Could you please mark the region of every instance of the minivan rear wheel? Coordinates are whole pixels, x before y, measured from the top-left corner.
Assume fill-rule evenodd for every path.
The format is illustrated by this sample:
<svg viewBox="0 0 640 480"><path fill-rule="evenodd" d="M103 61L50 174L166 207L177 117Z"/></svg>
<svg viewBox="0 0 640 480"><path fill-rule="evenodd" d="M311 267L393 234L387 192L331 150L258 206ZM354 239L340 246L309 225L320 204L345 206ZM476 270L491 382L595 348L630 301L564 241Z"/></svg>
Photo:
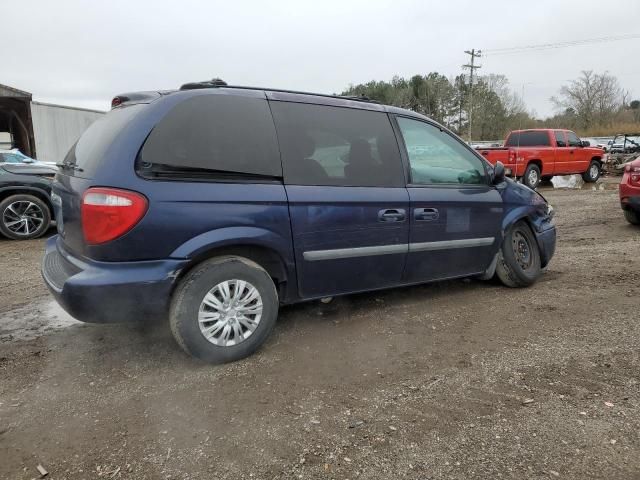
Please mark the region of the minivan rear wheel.
<svg viewBox="0 0 640 480"><path fill-rule="evenodd" d="M191 270L180 283L173 297L170 313L170 326L175 339L186 352L193 356L210 363L222 363L234 361L246 357L258 349L270 334L275 324L279 305L277 292L273 281L267 272L257 264L243 257L227 256L212 259L202 263Z"/></svg>
<svg viewBox="0 0 640 480"><path fill-rule="evenodd" d="M514 288L519 287L525 287L533 284L539 277L541 273L541 264L539 248L532 232L528 225L524 221L520 221L508 229L505 235L502 246L498 254L498 259L496 267L496 273L498 277L504 285Z"/></svg>
<svg viewBox="0 0 640 480"><path fill-rule="evenodd" d="M18 194L7 197L0 204L0 232L5 236L11 239L20 240L24 240L37 238L43 235L49 228L51 221L51 215L48 207L42 200L35 196L26 194Z"/></svg>

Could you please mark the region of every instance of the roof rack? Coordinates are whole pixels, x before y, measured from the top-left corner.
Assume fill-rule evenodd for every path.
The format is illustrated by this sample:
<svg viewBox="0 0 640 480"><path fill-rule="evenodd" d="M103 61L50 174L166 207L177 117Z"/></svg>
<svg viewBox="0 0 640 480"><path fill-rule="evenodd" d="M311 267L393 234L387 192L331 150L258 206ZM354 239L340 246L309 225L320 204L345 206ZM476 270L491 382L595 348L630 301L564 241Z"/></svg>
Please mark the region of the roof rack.
<svg viewBox="0 0 640 480"><path fill-rule="evenodd" d="M183 84L180 88L180 90L186 90L212 88L221 88L219 87L247 90L260 90L272 92L288 93L305 95L309 95L342 99L356 101L379 104L381 103L364 95L356 96L347 96L331 94L325 94L301 91L271 88L234 85L230 85L218 77L214 79L200 82L194 82Z"/></svg>
<svg viewBox="0 0 640 480"><path fill-rule="evenodd" d="M196 89L213 88L227 86L226 82L219 78L214 78L210 80L198 82L194 82L183 84L180 88L180 90L189 90Z"/></svg>

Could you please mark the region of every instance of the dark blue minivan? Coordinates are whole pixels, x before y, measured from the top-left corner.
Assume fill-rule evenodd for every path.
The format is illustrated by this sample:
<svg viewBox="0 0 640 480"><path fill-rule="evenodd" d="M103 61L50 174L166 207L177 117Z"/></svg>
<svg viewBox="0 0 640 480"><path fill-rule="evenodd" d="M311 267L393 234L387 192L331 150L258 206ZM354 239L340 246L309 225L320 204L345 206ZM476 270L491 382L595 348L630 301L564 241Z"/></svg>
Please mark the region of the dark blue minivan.
<svg viewBox="0 0 640 480"><path fill-rule="evenodd" d="M493 168L454 134L420 114L363 99L258 88L236 87L217 81L186 84L180 90L129 94L115 97L112 111L92 125L69 152L54 181L52 197L59 234L48 240L42 271L45 282L59 303L74 317L85 322L120 322L150 319L168 320L177 342L190 354L210 362L225 362L248 356L264 342L276 322L279 305L319 298L459 277L498 278L510 288L534 284L554 253L556 236L552 209L540 194L505 177L501 164Z"/></svg>

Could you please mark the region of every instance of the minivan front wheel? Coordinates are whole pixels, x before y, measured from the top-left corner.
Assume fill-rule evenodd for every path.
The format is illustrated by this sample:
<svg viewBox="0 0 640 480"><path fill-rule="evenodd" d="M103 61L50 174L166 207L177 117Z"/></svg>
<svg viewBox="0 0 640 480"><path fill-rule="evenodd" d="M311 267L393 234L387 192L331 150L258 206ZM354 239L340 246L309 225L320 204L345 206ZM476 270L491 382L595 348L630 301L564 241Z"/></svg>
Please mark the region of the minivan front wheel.
<svg viewBox="0 0 640 480"><path fill-rule="evenodd" d="M221 363L233 361L246 357L258 349L270 334L275 324L279 305L277 292L273 281L266 271L254 262L241 257L226 256L214 258L197 266L187 274L178 287L172 302L170 314L170 324L173 335L180 346L189 354L210 363Z"/></svg>
<svg viewBox="0 0 640 480"><path fill-rule="evenodd" d="M498 259L496 267L496 274L503 284L512 288L529 286L535 282L539 277L541 273L541 263L540 254L536 240L530 228L524 221L520 221L507 230L502 246L498 254Z"/></svg>

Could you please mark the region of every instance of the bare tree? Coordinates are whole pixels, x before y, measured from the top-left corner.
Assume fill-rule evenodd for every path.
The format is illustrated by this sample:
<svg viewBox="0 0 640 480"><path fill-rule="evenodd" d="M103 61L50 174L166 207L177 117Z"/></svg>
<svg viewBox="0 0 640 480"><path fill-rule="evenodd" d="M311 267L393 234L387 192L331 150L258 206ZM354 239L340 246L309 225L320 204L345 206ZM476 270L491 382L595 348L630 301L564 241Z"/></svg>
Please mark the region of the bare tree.
<svg viewBox="0 0 640 480"><path fill-rule="evenodd" d="M527 113L526 106L521 96L510 88L509 81L505 75L499 74L490 74L481 78L487 83L488 88L496 93L501 100L507 116L515 116Z"/></svg>
<svg viewBox="0 0 640 480"><path fill-rule="evenodd" d="M559 93L559 97L552 97L551 101L560 109L564 110L571 109L585 129L596 125L604 125L610 123L614 115L622 106L624 93L618 82L617 78L606 72L599 74L589 71L583 71L578 79L570 81L569 85L562 86Z"/></svg>

